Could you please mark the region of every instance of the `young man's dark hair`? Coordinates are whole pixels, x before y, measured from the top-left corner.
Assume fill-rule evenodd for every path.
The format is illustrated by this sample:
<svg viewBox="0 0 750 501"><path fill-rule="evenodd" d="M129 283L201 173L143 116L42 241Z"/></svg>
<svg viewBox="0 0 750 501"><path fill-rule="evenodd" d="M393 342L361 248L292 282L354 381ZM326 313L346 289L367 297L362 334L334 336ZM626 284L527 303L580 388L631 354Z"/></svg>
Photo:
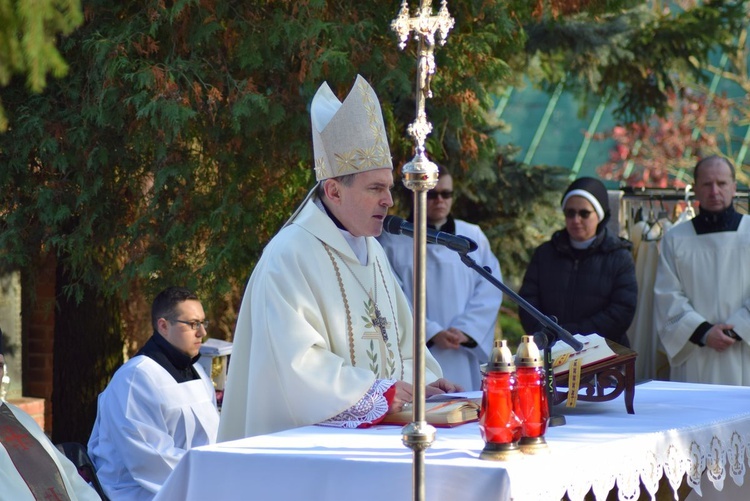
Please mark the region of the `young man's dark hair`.
<svg viewBox="0 0 750 501"><path fill-rule="evenodd" d="M165 289L156 296L152 303L151 318L153 330L157 331L157 322L159 318L165 318L173 320L175 315L175 308L178 304L188 300L199 300L196 294L190 290L183 287L173 286Z"/></svg>

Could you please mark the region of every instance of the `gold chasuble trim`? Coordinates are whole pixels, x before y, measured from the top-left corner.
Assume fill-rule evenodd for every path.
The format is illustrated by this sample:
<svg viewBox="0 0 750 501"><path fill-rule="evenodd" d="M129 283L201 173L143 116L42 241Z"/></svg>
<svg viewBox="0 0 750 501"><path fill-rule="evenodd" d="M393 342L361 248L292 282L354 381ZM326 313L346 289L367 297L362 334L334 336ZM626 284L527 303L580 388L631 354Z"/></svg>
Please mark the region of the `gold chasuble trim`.
<svg viewBox="0 0 750 501"><path fill-rule="evenodd" d="M353 339L353 331L352 326L351 313L343 282L339 268L330 249L327 244L323 243L323 245L332 263L340 290L346 313L347 335L349 347L351 365L356 367L356 363Z"/></svg>
<svg viewBox="0 0 750 501"><path fill-rule="evenodd" d="M361 316L366 328L373 327L376 331L363 333L361 340L369 341L369 347L366 351L370 369L378 378L394 378L396 370L396 359L393 352L393 342L387 334L386 329L392 325L382 315L373 296L364 286L358 277L340 254L328 246L325 242L321 242L327 253L334 269L346 313L346 325L350 359L352 366L357 366L354 331L350 304L340 269L335 256L345 265L367 296L369 300L362 303L365 314ZM398 359L400 367L400 375L399 379L403 380L404 376L403 356L401 352L399 330L391 296L386 284L384 275L379 260L375 257L375 265L382 284L387 296L395 331L395 345L398 352ZM377 275L373 272L374 287L377 292ZM378 360L382 360L382 364Z"/></svg>

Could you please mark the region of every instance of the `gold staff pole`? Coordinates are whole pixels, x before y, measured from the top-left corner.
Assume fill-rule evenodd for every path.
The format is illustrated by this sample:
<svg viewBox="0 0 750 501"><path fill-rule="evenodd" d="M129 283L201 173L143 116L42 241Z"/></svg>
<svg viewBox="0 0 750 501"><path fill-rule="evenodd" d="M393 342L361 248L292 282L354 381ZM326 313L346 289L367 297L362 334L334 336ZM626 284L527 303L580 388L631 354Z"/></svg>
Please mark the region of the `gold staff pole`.
<svg viewBox="0 0 750 501"><path fill-rule="evenodd" d="M399 37L402 50L413 31L418 41L418 50L416 94L417 98L416 120L408 126L408 133L415 139L416 151L414 158L403 167L403 184L414 193L414 273L413 277L414 289L413 303L414 315L413 422L402 429L403 444L413 450L413 500L420 501L425 499L424 473L425 467L425 450L430 447L435 437L435 428L425 422L425 310L426 192L436 186L438 177L438 167L426 157L424 144L427 136L433 128L425 113L425 100L431 97L430 80L435 71L434 48L436 34L442 46L454 22L447 11L447 1L443 0L437 15L433 16L431 0L422 0L417 16L410 17L407 0L403 0L397 18L392 21L391 27Z"/></svg>

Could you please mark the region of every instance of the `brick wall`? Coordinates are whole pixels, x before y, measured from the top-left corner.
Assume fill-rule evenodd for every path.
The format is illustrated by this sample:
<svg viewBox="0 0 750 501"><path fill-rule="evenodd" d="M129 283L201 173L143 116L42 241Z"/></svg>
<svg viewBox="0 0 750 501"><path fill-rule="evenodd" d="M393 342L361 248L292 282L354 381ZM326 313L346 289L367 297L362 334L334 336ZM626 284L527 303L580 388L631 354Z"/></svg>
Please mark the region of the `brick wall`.
<svg viewBox="0 0 750 501"><path fill-rule="evenodd" d="M53 420L53 411L51 401L53 385L53 361L55 298L56 257L50 253L40 264L36 285L36 301L30 305L30 311L23 313L28 327L24 348L24 396L43 398L45 402L43 423L45 431L50 434L52 430Z"/></svg>
<svg viewBox="0 0 750 501"><path fill-rule="evenodd" d="M43 430L45 427L45 401L43 398L23 397L8 400L11 404L15 405L31 416L39 425Z"/></svg>

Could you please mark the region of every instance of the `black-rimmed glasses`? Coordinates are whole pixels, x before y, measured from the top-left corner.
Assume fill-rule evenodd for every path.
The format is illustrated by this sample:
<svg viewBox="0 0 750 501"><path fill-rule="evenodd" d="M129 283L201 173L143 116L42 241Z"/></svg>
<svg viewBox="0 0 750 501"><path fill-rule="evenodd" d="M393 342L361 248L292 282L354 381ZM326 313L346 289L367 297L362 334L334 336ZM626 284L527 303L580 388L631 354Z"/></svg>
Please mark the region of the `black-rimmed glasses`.
<svg viewBox="0 0 750 501"><path fill-rule="evenodd" d="M193 330L198 330L201 325L206 331L208 329L209 323L208 319L202 322L198 321L187 321L175 319L171 319L170 321L184 324L189 326Z"/></svg>

